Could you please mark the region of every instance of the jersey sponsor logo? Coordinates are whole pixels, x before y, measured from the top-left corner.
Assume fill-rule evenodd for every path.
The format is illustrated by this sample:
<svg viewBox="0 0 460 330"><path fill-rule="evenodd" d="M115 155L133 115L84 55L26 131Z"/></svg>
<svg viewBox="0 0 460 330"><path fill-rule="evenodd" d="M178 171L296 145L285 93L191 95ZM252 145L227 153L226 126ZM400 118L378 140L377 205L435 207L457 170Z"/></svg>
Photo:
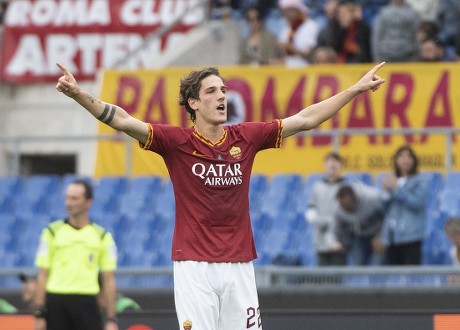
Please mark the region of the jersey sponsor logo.
<svg viewBox="0 0 460 330"><path fill-rule="evenodd" d="M186 330L191 330L192 328L192 320L191 322L188 318L187 320L183 322L183 329Z"/></svg>
<svg viewBox="0 0 460 330"><path fill-rule="evenodd" d="M241 153L241 148L237 146L233 146L230 150L230 155L236 159L240 159L241 157L242 151Z"/></svg>
<svg viewBox="0 0 460 330"><path fill-rule="evenodd" d="M229 186L242 184L242 179L241 164L237 163L227 164L211 164L195 163L192 167L192 173L200 178L204 180L204 185L221 186Z"/></svg>

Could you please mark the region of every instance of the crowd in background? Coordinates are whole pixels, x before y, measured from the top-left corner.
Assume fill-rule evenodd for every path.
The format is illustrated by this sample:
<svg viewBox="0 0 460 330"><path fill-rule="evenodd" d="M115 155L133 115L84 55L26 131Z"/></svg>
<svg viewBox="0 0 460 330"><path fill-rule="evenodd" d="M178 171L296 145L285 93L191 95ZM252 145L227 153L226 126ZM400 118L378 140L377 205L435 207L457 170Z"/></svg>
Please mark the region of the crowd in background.
<svg viewBox="0 0 460 330"><path fill-rule="evenodd" d="M456 61L460 56L460 2L455 0L290 0L267 1L247 0L234 1L222 0L215 2L212 12L214 18L228 18L238 20L242 27L242 42L240 48L240 64L262 65L283 63L288 66L301 66L309 64L334 63L399 62L425 62Z"/></svg>
<svg viewBox="0 0 460 330"><path fill-rule="evenodd" d="M328 63L408 62L415 61L429 62L456 61L460 58L460 2L456 0L266 0L210 0L210 16L215 19L233 19L241 24L240 64L262 65L267 64L284 64L288 66L302 66L311 63L319 64ZM0 26L2 23L8 0L0 0Z"/></svg>

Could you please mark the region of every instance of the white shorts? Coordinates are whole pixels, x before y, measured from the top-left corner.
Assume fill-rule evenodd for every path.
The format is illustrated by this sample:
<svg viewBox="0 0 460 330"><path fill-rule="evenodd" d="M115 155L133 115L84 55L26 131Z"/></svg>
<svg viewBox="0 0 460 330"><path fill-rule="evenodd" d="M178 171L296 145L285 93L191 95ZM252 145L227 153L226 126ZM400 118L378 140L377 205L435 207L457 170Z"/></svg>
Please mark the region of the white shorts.
<svg viewBox="0 0 460 330"><path fill-rule="evenodd" d="M245 330L249 329L256 330L262 329L253 262L229 263L213 263L193 261L174 261L174 287L176 311L180 330ZM192 327L188 327L187 323L191 323Z"/></svg>

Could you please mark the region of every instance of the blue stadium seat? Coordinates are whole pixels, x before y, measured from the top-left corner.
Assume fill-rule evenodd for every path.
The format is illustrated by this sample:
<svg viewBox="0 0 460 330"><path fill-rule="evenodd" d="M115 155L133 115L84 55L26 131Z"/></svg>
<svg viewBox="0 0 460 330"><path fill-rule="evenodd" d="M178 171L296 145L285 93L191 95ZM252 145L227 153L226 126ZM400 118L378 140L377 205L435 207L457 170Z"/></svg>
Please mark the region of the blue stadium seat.
<svg viewBox="0 0 460 330"><path fill-rule="evenodd" d="M48 212L48 206L50 197L55 193L60 183L60 177L56 175L36 175L25 178L25 184L22 192L16 200L16 214L21 215L25 215L41 213L42 214Z"/></svg>
<svg viewBox="0 0 460 330"><path fill-rule="evenodd" d="M253 260L253 265L256 267L270 265L272 261L271 257L267 254L265 254L260 251L257 252L258 256L257 258Z"/></svg>
<svg viewBox="0 0 460 330"><path fill-rule="evenodd" d="M272 219L269 215L256 212L251 212L250 215L251 219L251 223L254 233L264 233L269 229L271 228L272 220Z"/></svg>
<svg viewBox="0 0 460 330"><path fill-rule="evenodd" d="M23 177L19 176L1 176L0 179L0 197L3 196L14 195L19 195L22 191L24 184L24 182Z"/></svg>
<svg viewBox="0 0 460 330"><path fill-rule="evenodd" d="M0 214L11 214L15 213L15 207L17 195L11 194L7 195L0 195Z"/></svg>
<svg viewBox="0 0 460 330"><path fill-rule="evenodd" d="M0 230L0 266L3 265L2 260L3 258L7 258L7 254L8 255L14 254L15 245L18 231L15 229L17 228L16 223L16 219L13 215L9 214L0 214L0 221L2 225L2 230Z"/></svg>
<svg viewBox="0 0 460 330"><path fill-rule="evenodd" d="M277 174L272 177L271 181L262 201L260 210L262 214L267 214L273 218L278 218L281 214L289 212L294 212L295 197L298 193L302 183L302 177L297 174Z"/></svg>
<svg viewBox="0 0 460 330"><path fill-rule="evenodd" d="M133 247L135 248L139 246L140 248L144 249L145 245L151 238L151 233L149 229L149 224L141 221L133 222L129 227L125 229L123 233L119 235L118 243L118 250L129 250Z"/></svg>
<svg viewBox="0 0 460 330"><path fill-rule="evenodd" d="M265 175L261 174L253 174L250 179L249 194L249 199L250 207L251 211L258 211L260 208L261 201L268 185L269 178Z"/></svg>
<svg viewBox="0 0 460 330"><path fill-rule="evenodd" d="M292 248L292 252L299 256L301 264L304 266L316 266L317 264L316 255L316 251L313 244L313 234L311 225L307 225L294 233L292 237L293 244Z"/></svg>
<svg viewBox="0 0 460 330"><path fill-rule="evenodd" d="M303 215L299 215L295 213L287 213L284 217L280 217L278 218L272 219L271 224L271 230L276 229L274 230L293 232L300 229L305 223L305 218Z"/></svg>
<svg viewBox="0 0 460 330"><path fill-rule="evenodd" d="M59 190L54 194L50 197L49 202L48 214L51 216L49 217L56 220L59 219L63 219L67 217L67 212L65 204L65 196L63 191Z"/></svg>
<svg viewBox="0 0 460 330"><path fill-rule="evenodd" d="M451 171L446 174L445 187L446 190L454 190L458 191L458 189L460 186L460 171Z"/></svg>
<svg viewBox="0 0 460 330"><path fill-rule="evenodd" d="M160 221L170 222L174 221L175 215L175 203L174 192L171 180L167 179L164 183L162 188L157 198L157 206L155 210L155 217L160 219Z"/></svg>
<svg viewBox="0 0 460 330"><path fill-rule="evenodd" d="M172 244L173 232L174 228L172 227L166 227L164 231L150 238L155 241L154 242L156 251L159 255L171 257L172 248Z"/></svg>
<svg viewBox="0 0 460 330"><path fill-rule="evenodd" d="M25 178L25 183L24 192L22 197L31 199L35 197L44 193L51 194L49 193L54 192L60 183L60 177L56 175L36 175Z"/></svg>
<svg viewBox="0 0 460 330"><path fill-rule="evenodd" d="M157 176L140 176L132 179L123 197L120 201L119 211L121 214L128 215L131 213L147 212L151 212L155 209L156 200L162 187L162 178Z"/></svg>
<svg viewBox="0 0 460 330"><path fill-rule="evenodd" d="M452 190L442 190L439 195L439 210L444 213L450 216L460 216L460 196L457 192L459 191L455 192Z"/></svg>
<svg viewBox="0 0 460 330"><path fill-rule="evenodd" d="M307 210L311 192L315 183L320 180L321 180L324 175L319 173L309 174L304 180L300 188L299 192L295 195L295 212L296 214L304 216L306 210Z"/></svg>
<svg viewBox="0 0 460 330"><path fill-rule="evenodd" d="M272 261L277 255L278 255L288 251L287 249L289 246L291 236L289 231L282 231L274 229L268 232L263 239L262 243L259 250L263 254L269 256Z"/></svg>
<svg viewBox="0 0 460 330"><path fill-rule="evenodd" d="M173 262L171 256L171 252L169 251L161 251L160 249L160 252L156 254L156 258L153 261L152 266L159 267L173 266Z"/></svg>
<svg viewBox="0 0 460 330"><path fill-rule="evenodd" d="M106 212L116 212L118 209L118 204L120 199L125 192L129 179L124 176L104 176L99 179L95 185L94 190L94 196L93 203L91 207L90 212L99 212L97 211Z"/></svg>
<svg viewBox="0 0 460 330"><path fill-rule="evenodd" d="M422 250L422 263L426 265L448 265L452 263L450 252L451 244L445 233L443 229L435 229L433 228L425 239L423 243Z"/></svg>

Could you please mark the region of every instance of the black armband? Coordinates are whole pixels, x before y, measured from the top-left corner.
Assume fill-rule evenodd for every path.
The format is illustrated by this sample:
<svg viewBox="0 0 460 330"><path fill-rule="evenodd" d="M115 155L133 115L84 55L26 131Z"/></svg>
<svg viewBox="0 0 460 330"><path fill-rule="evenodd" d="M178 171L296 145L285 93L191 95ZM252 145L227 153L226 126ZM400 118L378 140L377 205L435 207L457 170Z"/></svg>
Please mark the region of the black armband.
<svg viewBox="0 0 460 330"><path fill-rule="evenodd" d="M105 322L109 322L118 323L118 318L114 317L107 317L105 320Z"/></svg>
<svg viewBox="0 0 460 330"><path fill-rule="evenodd" d="M34 316L37 318L46 318L47 312L46 305L41 305L43 306L39 306L34 312Z"/></svg>

